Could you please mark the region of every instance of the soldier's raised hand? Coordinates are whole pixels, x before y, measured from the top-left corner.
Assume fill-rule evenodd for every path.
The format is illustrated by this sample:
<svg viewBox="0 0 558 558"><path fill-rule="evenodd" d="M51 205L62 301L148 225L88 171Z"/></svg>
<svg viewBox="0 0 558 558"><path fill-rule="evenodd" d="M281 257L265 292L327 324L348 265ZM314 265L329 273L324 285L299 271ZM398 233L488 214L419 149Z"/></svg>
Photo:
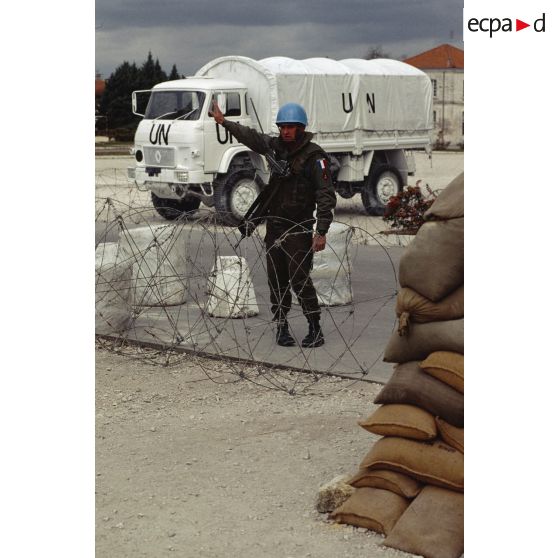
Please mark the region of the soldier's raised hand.
<svg viewBox="0 0 558 558"><path fill-rule="evenodd" d="M224 120L224 116L221 110L218 105L216 99L212 100L212 107L210 111L209 112L210 116L212 116L218 124L222 124Z"/></svg>

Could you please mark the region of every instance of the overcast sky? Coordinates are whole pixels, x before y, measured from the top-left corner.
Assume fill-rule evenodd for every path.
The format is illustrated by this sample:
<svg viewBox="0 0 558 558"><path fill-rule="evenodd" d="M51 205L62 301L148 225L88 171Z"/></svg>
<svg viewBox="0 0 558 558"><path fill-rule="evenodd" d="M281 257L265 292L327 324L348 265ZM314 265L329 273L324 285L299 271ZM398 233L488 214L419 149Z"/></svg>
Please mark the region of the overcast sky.
<svg viewBox="0 0 558 558"><path fill-rule="evenodd" d="M150 50L167 74L175 63L180 74L190 75L211 59L227 55L242 55L257 59L273 56L286 56L297 59L328 57L336 59L365 57L370 47L379 46L394 58L412 56L443 43L449 43L462 48L462 0L231 0L226 3L214 0L96 0L96 70L106 78L124 61L142 63Z"/></svg>

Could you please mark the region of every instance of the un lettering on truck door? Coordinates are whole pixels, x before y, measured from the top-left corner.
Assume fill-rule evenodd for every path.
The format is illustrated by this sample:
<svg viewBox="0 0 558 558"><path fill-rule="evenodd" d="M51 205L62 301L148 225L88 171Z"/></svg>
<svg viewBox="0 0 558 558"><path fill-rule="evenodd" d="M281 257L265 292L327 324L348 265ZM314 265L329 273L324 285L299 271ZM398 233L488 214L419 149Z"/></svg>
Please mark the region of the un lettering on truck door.
<svg viewBox="0 0 558 558"><path fill-rule="evenodd" d="M209 114L209 109L214 101L221 101L221 109L225 117L237 121L241 118L242 114L240 93L236 91L214 91L209 98L208 110L205 110L203 128L204 126L204 167L207 172L217 172L226 153L230 148L239 146L239 142L224 127L217 124Z"/></svg>
<svg viewBox="0 0 558 558"><path fill-rule="evenodd" d="M216 123L215 125L217 141L222 145L231 144L233 143L234 138L230 132L223 127Z"/></svg>

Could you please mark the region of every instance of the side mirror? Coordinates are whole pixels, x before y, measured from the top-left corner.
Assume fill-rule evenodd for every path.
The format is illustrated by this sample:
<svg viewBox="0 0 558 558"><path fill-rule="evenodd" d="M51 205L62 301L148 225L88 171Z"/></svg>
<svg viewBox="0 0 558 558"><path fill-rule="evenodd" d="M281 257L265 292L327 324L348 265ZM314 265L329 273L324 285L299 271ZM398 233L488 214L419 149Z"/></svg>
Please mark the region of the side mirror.
<svg viewBox="0 0 558 558"><path fill-rule="evenodd" d="M145 116L145 112L151 91L152 90L143 90L139 91L134 91L132 94L132 112L137 115L143 117ZM138 94L140 94L140 99L138 104ZM139 110L144 111L139 113Z"/></svg>
<svg viewBox="0 0 558 558"><path fill-rule="evenodd" d="M137 97L136 92L133 92L132 95L132 112L137 115L141 116L145 116L142 114L138 114L137 109Z"/></svg>

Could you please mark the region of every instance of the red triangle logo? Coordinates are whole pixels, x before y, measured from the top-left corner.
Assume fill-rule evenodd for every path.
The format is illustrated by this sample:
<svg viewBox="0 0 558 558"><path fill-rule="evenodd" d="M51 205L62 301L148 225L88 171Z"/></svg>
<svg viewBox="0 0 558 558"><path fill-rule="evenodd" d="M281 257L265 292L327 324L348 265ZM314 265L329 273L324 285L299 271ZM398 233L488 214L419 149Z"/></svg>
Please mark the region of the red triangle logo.
<svg viewBox="0 0 558 558"><path fill-rule="evenodd" d="M519 31L526 28L530 26L531 25L522 21L523 20L516 19L516 31Z"/></svg>

